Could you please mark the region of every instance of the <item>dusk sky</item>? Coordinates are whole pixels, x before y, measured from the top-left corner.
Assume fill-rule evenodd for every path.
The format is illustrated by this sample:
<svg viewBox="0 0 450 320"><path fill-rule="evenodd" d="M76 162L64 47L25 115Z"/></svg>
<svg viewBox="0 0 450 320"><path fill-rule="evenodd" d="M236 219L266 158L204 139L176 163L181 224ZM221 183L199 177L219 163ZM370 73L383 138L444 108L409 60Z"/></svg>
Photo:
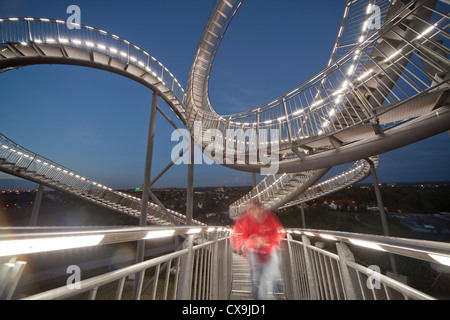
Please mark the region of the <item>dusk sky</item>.
<svg viewBox="0 0 450 320"><path fill-rule="evenodd" d="M27 66L0 74L0 132L18 144L92 179L113 188L128 188L142 185L152 91L131 80L112 73L83 67L52 65ZM227 114L244 111L258 106L281 95L317 74L326 66L338 32L345 6L346 0L301 1L283 0L246 0L228 29L215 60L210 81L210 98L218 114ZM68 20L67 7L74 4L81 8L81 23L114 33L146 50L164 64L185 87L198 42L215 1L211 0L68 1L0 0L0 17L32 17ZM450 135L446 132L429 139L380 155L379 180L383 182L450 181ZM218 186L251 185L251 174L232 170L218 165L195 165L195 186ZM158 174L171 160L171 150L177 143L170 140L173 128L158 114L152 175ZM185 187L188 167L181 165L172 167L154 187ZM182 124L160 98L159 105L182 129ZM1 173L0 178L13 178Z"/></svg>

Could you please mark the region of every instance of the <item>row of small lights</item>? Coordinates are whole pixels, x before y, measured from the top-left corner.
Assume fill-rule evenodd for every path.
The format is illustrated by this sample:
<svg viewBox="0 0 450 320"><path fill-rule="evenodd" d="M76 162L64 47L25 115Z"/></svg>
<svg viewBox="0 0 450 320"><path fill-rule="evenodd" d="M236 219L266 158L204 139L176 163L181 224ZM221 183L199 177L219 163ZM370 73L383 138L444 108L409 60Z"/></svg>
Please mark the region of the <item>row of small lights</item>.
<svg viewBox="0 0 450 320"><path fill-rule="evenodd" d="M22 152L14 150L5 145L0 146L6 150L8 150L13 153L15 153L27 159L31 159L45 166L49 166L52 169L56 169L56 170L64 173L74 177L82 181L86 181L86 182L103 189L114 192L124 197L138 201L142 200L140 199L125 193L113 191L113 189L96 182L87 179L75 173L69 171L60 167L50 164L39 159L35 159L35 156L31 156ZM173 210L167 209L171 213L180 217L184 217L183 215ZM151 206L160 208L155 204L149 203Z"/></svg>
<svg viewBox="0 0 450 320"><path fill-rule="evenodd" d="M14 153L27 159L31 159L31 161L35 161L38 163L40 163L45 166L49 166L52 170L54 168L57 170L74 177L82 181L87 181L88 183L92 183L93 185L107 190L112 191L112 189L102 185L102 184L88 180L85 178L75 173L69 171L60 167L48 163L39 159L36 159L35 156L31 156L27 154L9 147L5 145L0 146L4 149L8 150L12 153Z"/></svg>
<svg viewBox="0 0 450 320"><path fill-rule="evenodd" d="M119 55L124 58L128 58L133 62L140 66L144 69L145 63L136 59L136 58L132 56L128 56L128 54L113 47L108 48L102 44L96 44L90 41L84 41L84 44L88 47L92 48L97 47L101 50L109 50L113 54ZM154 61L158 63L172 78L176 83L181 90L185 95L185 91L178 81L170 71L160 62L144 50L135 45L133 45L134 48L143 53ZM107 35L111 35L115 40L119 40L123 41L126 45L132 45L128 41L120 38L116 35L107 32L103 30L97 30L92 27L88 26L83 26L90 30L96 30L102 34ZM76 39L58 38L59 43L64 44L71 42L76 45L82 45L83 43L80 39ZM36 39L33 41L36 43L43 43L43 42L51 44L56 43L56 40L52 38L49 38L44 40ZM150 73L154 76L165 85L167 84L152 70L148 67L145 67L145 70ZM38 19L43 22L50 22L50 19L44 18ZM66 22L59 20L53 20L57 23L61 24L65 24ZM18 21L20 18L8 18L9 21ZM27 21L33 21L37 19L31 18L23 18ZM25 46L29 43L25 42L21 42L21 45ZM81 25L74 23L72 25L81 27ZM0 23L4 21L4 19L0 19Z"/></svg>

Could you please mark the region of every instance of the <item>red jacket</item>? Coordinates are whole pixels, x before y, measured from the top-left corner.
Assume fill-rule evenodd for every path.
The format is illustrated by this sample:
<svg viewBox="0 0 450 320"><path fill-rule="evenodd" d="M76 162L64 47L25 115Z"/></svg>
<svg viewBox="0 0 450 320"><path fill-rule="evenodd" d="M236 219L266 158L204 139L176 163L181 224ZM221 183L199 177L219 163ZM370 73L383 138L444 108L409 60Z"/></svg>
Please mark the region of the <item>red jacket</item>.
<svg viewBox="0 0 450 320"><path fill-rule="evenodd" d="M234 250L245 255L248 248L252 248L260 255L266 255L279 245L280 241L285 237L285 230L275 214L269 211L265 211L263 221L259 223L254 216L245 212L240 215L236 221L233 230L230 241ZM266 240L263 246L258 246L255 240L255 236L263 237Z"/></svg>

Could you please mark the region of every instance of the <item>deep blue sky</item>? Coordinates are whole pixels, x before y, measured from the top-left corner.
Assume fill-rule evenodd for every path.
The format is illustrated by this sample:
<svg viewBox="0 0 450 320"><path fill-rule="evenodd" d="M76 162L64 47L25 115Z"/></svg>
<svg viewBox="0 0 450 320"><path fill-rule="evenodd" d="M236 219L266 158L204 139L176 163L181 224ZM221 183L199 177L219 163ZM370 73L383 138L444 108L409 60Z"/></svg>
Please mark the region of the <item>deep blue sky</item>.
<svg viewBox="0 0 450 320"><path fill-rule="evenodd" d="M44 65L20 68L0 75L0 132L21 145L55 161L87 177L114 188L141 186L142 180L152 91L123 77L103 71L80 67ZM313 76L326 66L340 26L345 4L345 0L311 1L273 0L246 0L228 30L215 61L210 84L211 99L218 112L228 114L256 107L284 93ZM75 4L81 8L81 23L102 29L118 35L143 48L163 63L185 87L196 47L215 0L73 1L0 0L0 17L45 17L66 20L69 16L66 12L68 5ZM423 141L380 156L379 180L383 182L407 181L450 180L449 160L450 152L450 139L447 132ZM195 186L251 185L251 175L215 165L196 165L195 170ZM157 119L156 149L152 172L154 176L170 162L170 151L176 143L169 140L173 128L159 115ZM154 187L184 187L186 183L186 166L174 166ZM160 105L181 127L181 124L160 99ZM1 174L0 178L11 178Z"/></svg>

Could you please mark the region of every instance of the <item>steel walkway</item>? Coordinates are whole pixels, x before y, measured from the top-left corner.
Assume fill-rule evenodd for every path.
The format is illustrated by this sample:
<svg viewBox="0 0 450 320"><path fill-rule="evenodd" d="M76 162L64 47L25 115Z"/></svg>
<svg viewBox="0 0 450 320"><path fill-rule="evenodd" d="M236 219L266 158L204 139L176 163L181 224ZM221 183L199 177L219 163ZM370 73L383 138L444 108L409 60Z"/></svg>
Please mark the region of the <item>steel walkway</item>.
<svg viewBox="0 0 450 320"><path fill-rule="evenodd" d="M230 300L253 300L252 294L251 277L250 270L248 264L246 260L243 256L238 254L234 252L232 260L232 285L230 297ZM282 291L283 286L279 283L277 286L279 292L274 293L269 291L268 294L270 299L281 300L287 299Z"/></svg>

